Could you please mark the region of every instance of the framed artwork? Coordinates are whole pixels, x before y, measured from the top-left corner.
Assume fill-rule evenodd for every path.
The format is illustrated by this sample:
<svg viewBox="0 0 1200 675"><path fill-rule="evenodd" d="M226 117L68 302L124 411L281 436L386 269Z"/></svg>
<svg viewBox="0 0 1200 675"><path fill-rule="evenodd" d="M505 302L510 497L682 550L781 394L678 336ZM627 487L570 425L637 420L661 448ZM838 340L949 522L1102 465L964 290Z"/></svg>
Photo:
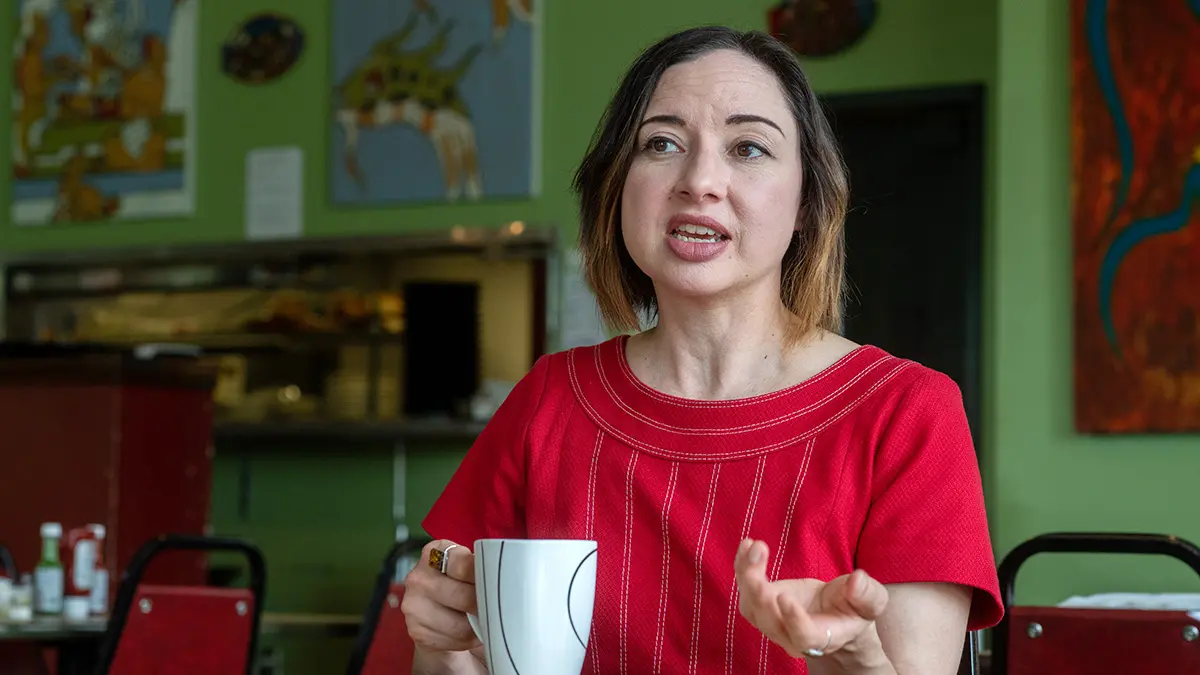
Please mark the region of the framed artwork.
<svg viewBox="0 0 1200 675"><path fill-rule="evenodd" d="M828 57L843 53L859 42L875 24L879 10L877 0L782 0L767 11L768 32L789 46L800 56L812 58Z"/></svg>
<svg viewBox="0 0 1200 675"><path fill-rule="evenodd" d="M11 221L23 226L167 217L192 214L194 207L194 148L197 0L19 0L13 4L17 25L14 48Z"/></svg>
<svg viewBox="0 0 1200 675"><path fill-rule="evenodd" d="M540 21L536 11L541 0L340 0L333 4L332 34L333 102L330 120L329 180L333 203L344 206L395 206L405 204L528 198L537 194L540 178Z"/></svg>
<svg viewBox="0 0 1200 675"><path fill-rule="evenodd" d="M263 12L249 17L236 27L222 45L221 54L222 72L240 84L256 85L274 82L292 70L300 60L305 48L305 32L294 19L274 12Z"/></svg>
<svg viewBox="0 0 1200 675"><path fill-rule="evenodd" d="M1076 428L1080 431L1102 433L1200 432L1200 48L1200 3L1195 0L1071 0L1071 86L1072 203L1074 267L1074 379Z"/></svg>

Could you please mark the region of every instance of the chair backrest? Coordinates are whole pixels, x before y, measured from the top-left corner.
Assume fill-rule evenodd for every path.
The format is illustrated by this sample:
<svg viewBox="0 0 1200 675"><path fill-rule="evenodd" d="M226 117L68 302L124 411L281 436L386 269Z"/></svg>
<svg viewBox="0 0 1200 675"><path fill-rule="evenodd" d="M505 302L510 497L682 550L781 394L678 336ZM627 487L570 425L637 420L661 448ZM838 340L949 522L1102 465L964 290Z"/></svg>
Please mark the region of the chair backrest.
<svg viewBox="0 0 1200 675"><path fill-rule="evenodd" d="M381 675L408 672L412 667L415 650L415 646L407 631L406 619L400 608L405 586L401 583L392 583L389 589L387 600L379 612L372 641L368 650L359 675Z"/></svg>
<svg viewBox="0 0 1200 675"><path fill-rule="evenodd" d="M364 614L361 628L352 650L347 669L347 675L379 675L411 671L415 647L407 631L406 621L401 608L404 592L404 584L394 580L396 565L400 557L410 552L422 548L427 540L410 540L394 544L385 557L375 582L370 600Z"/></svg>
<svg viewBox="0 0 1200 675"><path fill-rule="evenodd" d="M139 550L122 576L98 660L97 675L195 675L221 673L252 675L265 587L265 565L261 553L255 546L238 540L223 538L167 535L151 540ZM239 552L249 561L251 587L243 589L142 584L141 580L149 563L156 555L171 549Z"/></svg>
<svg viewBox="0 0 1200 675"><path fill-rule="evenodd" d="M137 588L132 609L126 618L113 660L106 673L110 675L177 675L207 673L245 673L247 656L254 654L252 621L257 602L249 589L229 589L141 585Z"/></svg>
<svg viewBox="0 0 1200 675"><path fill-rule="evenodd" d="M1034 555L1046 553L1092 553L1162 555L1178 559L1200 576L1200 547L1176 536L1140 533L1060 532L1040 535L1018 545L1000 562L999 576L1004 616L992 633L991 675L1033 675L1043 673L1070 675L1089 673L1136 673L1140 675L1200 675L1200 662L1195 657L1195 637L1200 635L1200 623L1186 612L1133 609L1015 606L1015 580L1021 565Z"/></svg>

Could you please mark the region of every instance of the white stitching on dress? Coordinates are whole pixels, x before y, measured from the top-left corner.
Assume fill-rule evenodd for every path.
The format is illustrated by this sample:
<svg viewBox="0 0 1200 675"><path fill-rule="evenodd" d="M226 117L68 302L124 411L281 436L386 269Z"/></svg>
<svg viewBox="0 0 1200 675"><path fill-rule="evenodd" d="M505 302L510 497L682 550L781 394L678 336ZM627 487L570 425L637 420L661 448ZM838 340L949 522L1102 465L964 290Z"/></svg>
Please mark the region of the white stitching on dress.
<svg viewBox="0 0 1200 675"><path fill-rule="evenodd" d="M705 510L705 515L697 548L695 563L695 569L696 577L694 589L693 612L693 623L691 639L691 651L689 659L689 673L696 673L699 648L703 579L703 556L715 501L721 464L716 462L713 466L713 473L710 483L710 489Z"/></svg>
<svg viewBox="0 0 1200 675"><path fill-rule="evenodd" d="M662 657L662 652L664 644L665 622L668 594L668 588L670 557L669 515L679 471L679 463L672 463L662 513L662 546L663 550L661 563L660 598L656 636L654 650L654 675L661 673Z"/></svg>
<svg viewBox="0 0 1200 675"><path fill-rule="evenodd" d="M726 640L727 664L727 674L732 675L734 664L734 641L736 621L738 615L739 591L735 574L731 584ZM749 536L749 532L753 519L766 467L767 458L764 454L758 461L754 483L751 492L751 496L739 538L739 543Z"/></svg>
<svg viewBox="0 0 1200 675"><path fill-rule="evenodd" d="M837 413L827 418L825 422L792 438L759 447L719 453L705 453L702 457L691 453L662 448L643 442L619 430L596 411L584 395L576 373L573 360L568 360L568 375L579 402L595 423L603 429L626 444L662 458L677 460L729 460L749 458L785 447L812 437L838 421L899 373L911 366L913 362L901 360L891 371Z"/></svg>
<svg viewBox="0 0 1200 675"><path fill-rule="evenodd" d="M838 388L821 399L809 405L773 419L735 427L700 429L671 425L655 420L639 412L632 406L622 400L608 381L597 349L594 354L598 376L605 390L613 401L626 413L652 427L665 431L698 436L727 435L731 433L741 433L755 431L787 422L819 409L856 384L876 368L891 358L885 356L875 361Z"/></svg>
<svg viewBox="0 0 1200 675"><path fill-rule="evenodd" d="M612 347L617 350L619 369L629 382L650 397L662 402L688 408L727 407L737 407L753 405L791 394L825 379L844 366L856 356L867 351L868 347L864 345L852 350L829 366L809 379L778 391L742 399L707 401L686 399L665 394L651 388L636 377L626 359L623 342L615 341Z"/></svg>
<svg viewBox="0 0 1200 675"><path fill-rule="evenodd" d="M806 446L803 459L792 490L789 502L790 508L780 535L780 542L774 553L771 569L768 576L769 580L774 581L778 580L782 561L784 557L799 494L804 482L814 449L816 438L810 440ZM764 675L767 671L767 652L768 640L765 635L761 638L760 649L760 659L759 674Z"/></svg>

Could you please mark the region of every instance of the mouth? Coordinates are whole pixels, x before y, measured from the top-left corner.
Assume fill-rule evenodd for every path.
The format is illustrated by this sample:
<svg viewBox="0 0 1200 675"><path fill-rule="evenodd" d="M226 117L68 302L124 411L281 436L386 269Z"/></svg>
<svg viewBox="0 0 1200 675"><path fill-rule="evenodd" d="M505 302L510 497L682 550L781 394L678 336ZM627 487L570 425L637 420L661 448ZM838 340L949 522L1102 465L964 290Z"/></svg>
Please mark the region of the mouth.
<svg viewBox="0 0 1200 675"><path fill-rule="evenodd" d="M669 235L678 240L691 243L718 243L730 239L729 235L719 223L707 217L680 215L671 219Z"/></svg>

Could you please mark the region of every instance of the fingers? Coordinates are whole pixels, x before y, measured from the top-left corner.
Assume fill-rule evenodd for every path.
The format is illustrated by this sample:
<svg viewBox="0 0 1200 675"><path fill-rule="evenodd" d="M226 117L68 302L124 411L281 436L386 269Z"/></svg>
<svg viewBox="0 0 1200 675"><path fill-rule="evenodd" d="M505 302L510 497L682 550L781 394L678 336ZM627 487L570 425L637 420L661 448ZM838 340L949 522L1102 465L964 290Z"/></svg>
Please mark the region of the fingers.
<svg viewBox="0 0 1200 675"><path fill-rule="evenodd" d="M452 549L448 558L447 573L443 574L428 563L433 550L443 550L451 542L435 541L423 548L422 562L413 568L405 581L406 595L413 592L428 597L436 605L467 613L477 613L474 579L473 554L460 547Z"/></svg>
<svg viewBox="0 0 1200 675"><path fill-rule="evenodd" d="M851 608L860 616L868 620L875 620L883 613L888 601L888 593L885 586L862 570L856 570L847 581L846 588L847 601Z"/></svg>
<svg viewBox="0 0 1200 675"><path fill-rule="evenodd" d="M768 549L765 543L747 539L741 542L735 557L735 573L739 584L743 586L766 586L769 582L767 575L767 567Z"/></svg>
<svg viewBox="0 0 1200 675"><path fill-rule="evenodd" d="M436 652L449 652L464 651L478 646L479 642L472 629L465 613L439 604L428 596L414 589L408 589L407 584L401 608L405 615L407 631L415 644L423 649Z"/></svg>
<svg viewBox="0 0 1200 675"><path fill-rule="evenodd" d="M447 540L436 540L425 545L422 552L422 564L429 566L431 557L435 551L445 551L446 560L446 575L456 580L474 584L474 554L467 548Z"/></svg>
<svg viewBox="0 0 1200 675"><path fill-rule="evenodd" d="M402 606L410 636L418 646L431 651L463 651L479 644L465 615L477 613L474 579L474 556L464 547L454 547L447 558L445 575L430 565L430 556L436 551L444 551L452 542L436 541L424 546L421 563L414 567L405 580L405 591Z"/></svg>
<svg viewBox="0 0 1200 675"><path fill-rule="evenodd" d="M746 538L738 547L734 565L741 614L761 632L796 658L804 656L804 650L819 650L830 653L842 648L862 634L883 612L889 597L885 586L861 570L826 583L802 579L771 582L767 575L769 551L765 543Z"/></svg>
<svg viewBox="0 0 1200 675"><path fill-rule="evenodd" d="M844 644L848 638L835 640L834 632L831 626L819 626L810 614L793 598L787 594L781 594L777 601L782 620L782 631L787 639L780 643L793 658L803 656L805 650L813 649L828 652Z"/></svg>
<svg viewBox="0 0 1200 675"><path fill-rule="evenodd" d="M829 653L840 649L860 636L882 613L887 603L888 595L885 587L862 570L833 581L824 587L837 597L827 599L825 609L811 615L793 593L781 593L778 599L783 626L789 640L786 647L793 656L803 655L805 649L816 649Z"/></svg>
<svg viewBox="0 0 1200 675"><path fill-rule="evenodd" d="M767 548L765 544L747 538L739 546L735 559L735 577L739 592L739 610L747 620L770 639L777 641L784 636L782 618L776 600L777 590L773 588L766 574L767 558Z"/></svg>

